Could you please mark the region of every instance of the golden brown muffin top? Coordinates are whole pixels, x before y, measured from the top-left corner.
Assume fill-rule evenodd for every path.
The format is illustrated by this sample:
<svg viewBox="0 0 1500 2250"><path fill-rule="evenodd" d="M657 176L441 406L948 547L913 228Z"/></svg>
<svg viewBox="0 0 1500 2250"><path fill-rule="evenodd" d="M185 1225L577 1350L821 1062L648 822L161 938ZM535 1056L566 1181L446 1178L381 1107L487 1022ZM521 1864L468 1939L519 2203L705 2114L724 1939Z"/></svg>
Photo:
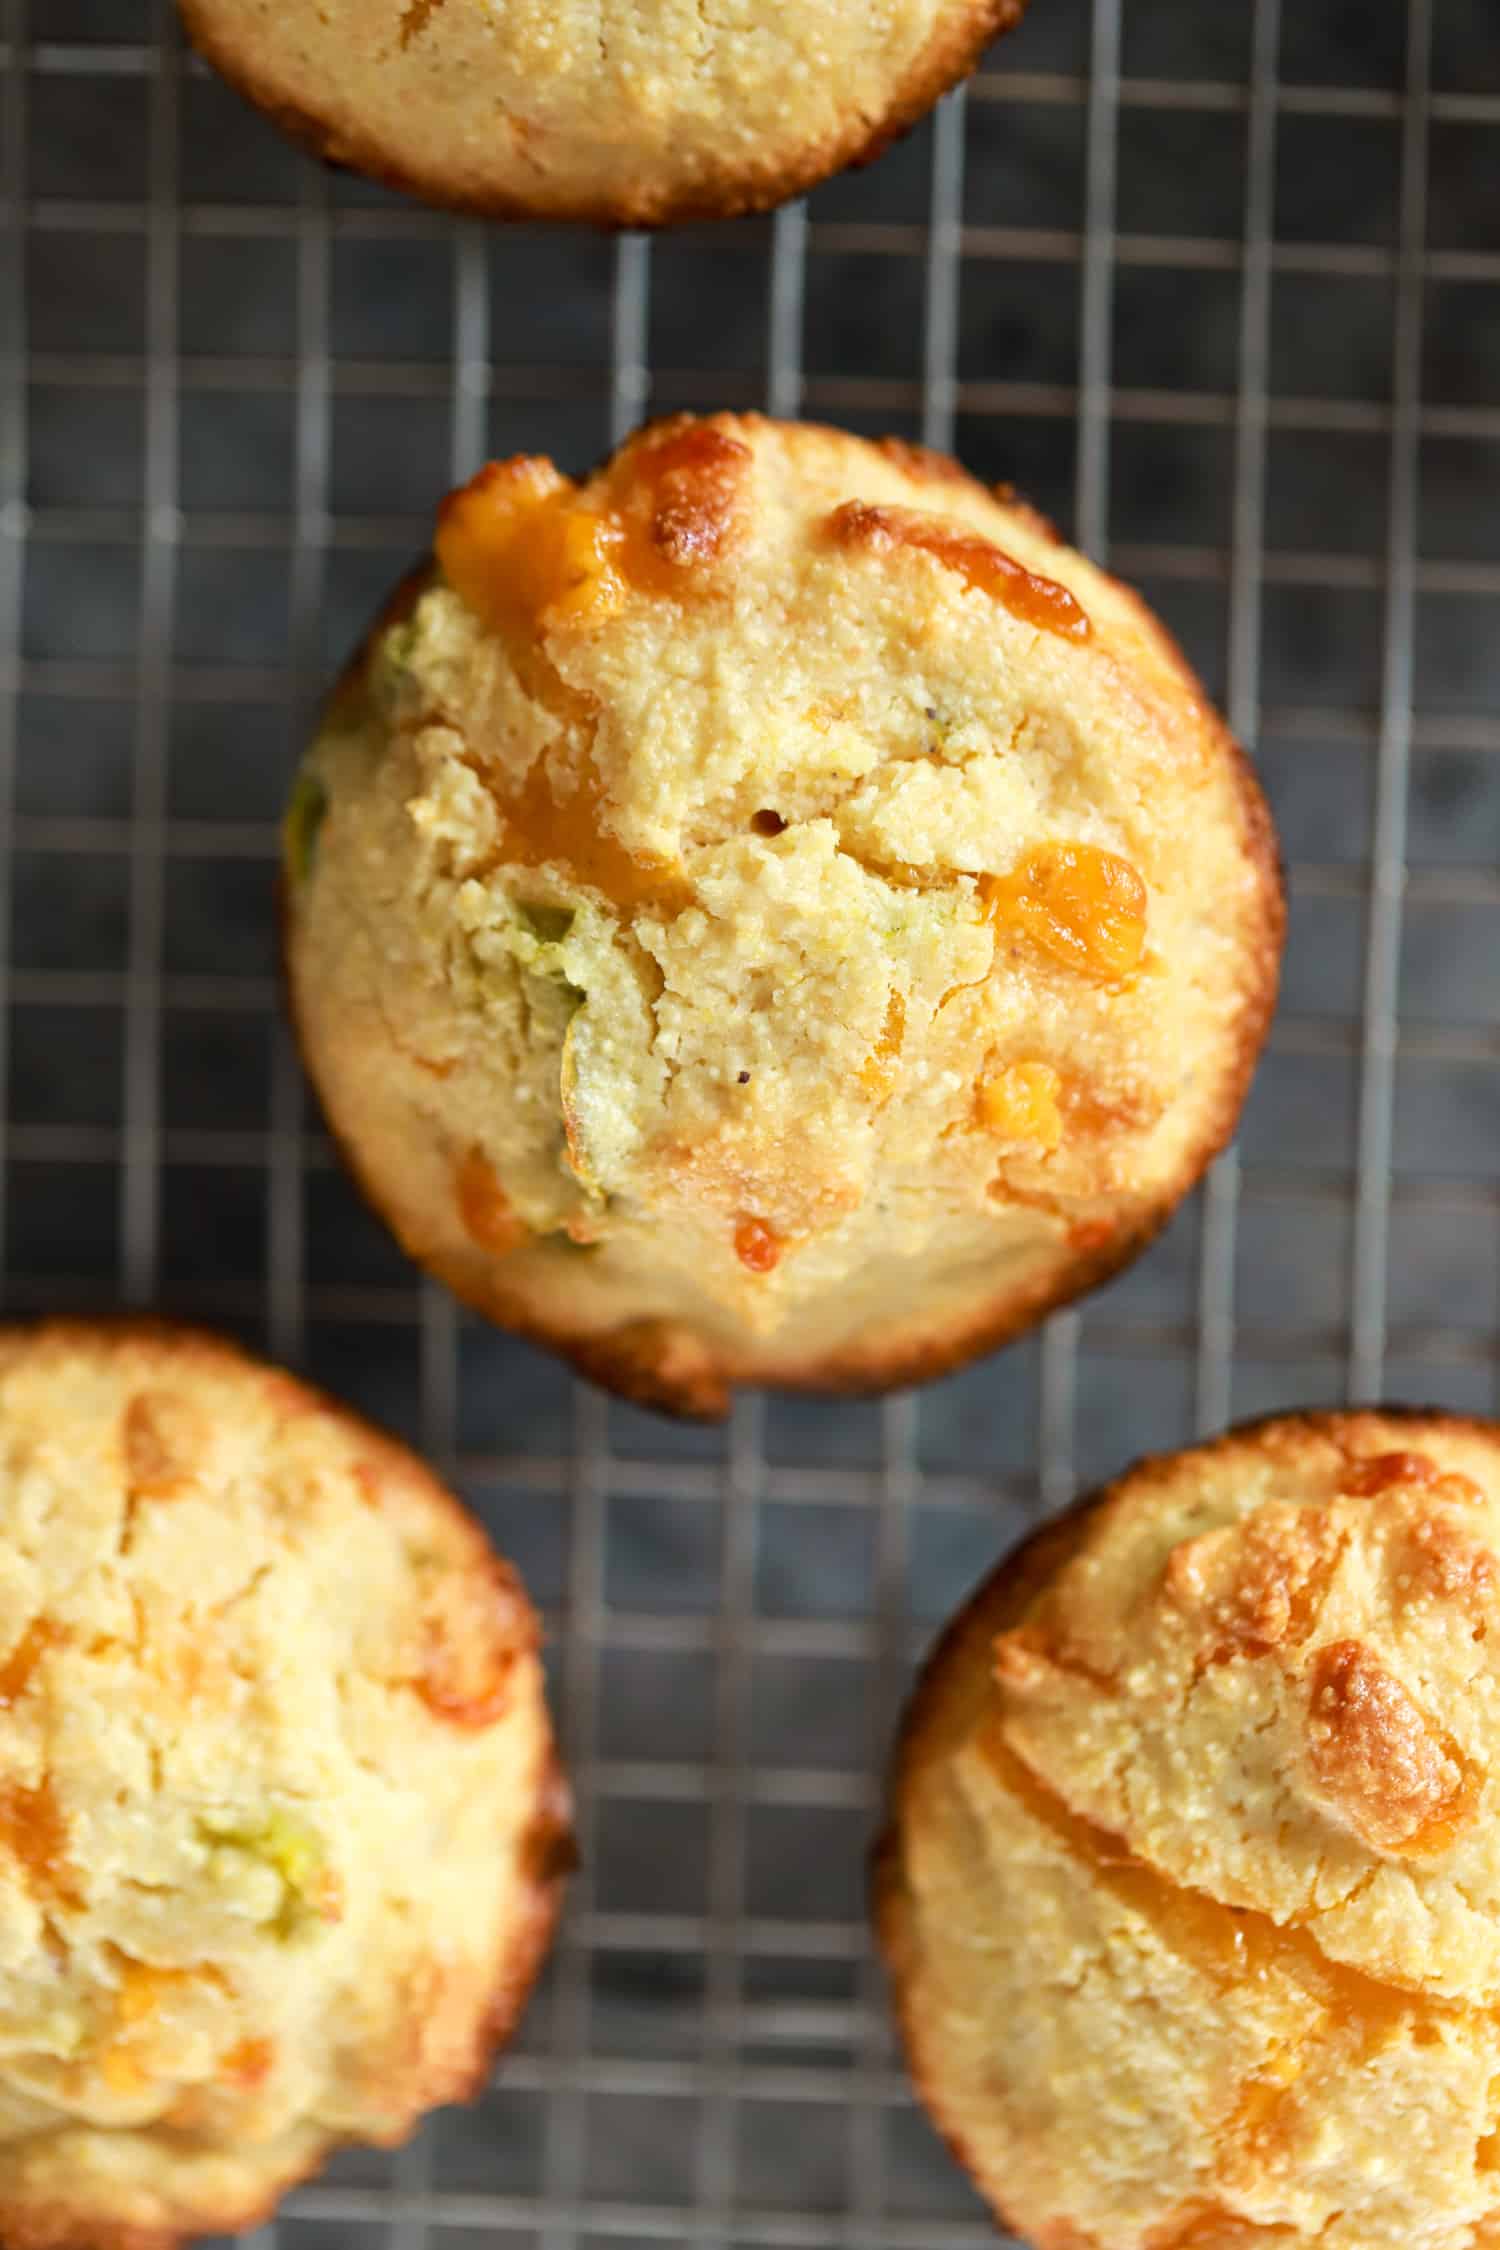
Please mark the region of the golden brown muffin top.
<svg viewBox="0 0 1500 2250"><path fill-rule="evenodd" d="M635 225L770 206L847 163L873 155L976 61L985 41L1020 18L1023 0L804 0L556 0L181 0L189 33L226 75L326 153L436 200L491 212Z"/></svg>
<svg viewBox="0 0 1500 2250"><path fill-rule="evenodd" d="M1278 1424L1210 1451L1138 1472L1094 1518L1082 1548L995 1651L1005 1739L1071 1810L1123 1839L1131 1851L1177 1882L1303 1929L1331 1959L1393 1984L1492 2007L1500 1998L1500 1819L1489 1771L1500 1747L1500 1464L1493 1433L1441 1420L1392 1421L1373 1414Z"/></svg>
<svg viewBox="0 0 1500 2250"><path fill-rule="evenodd" d="M998 2211L1043 2250L1478 2250L1500 2239L1500 1846L1494 1767L1500 1742L1500 1430L1435 1415L1360 1412L1273 1421L1139 1469L1044 1533L983 1587L934 1655L907 1723L877 1883L879 1919L915 2077L942 2128Z"/></svg>
<svg viewBox="0 0 1500 2250"><path fill-rule="evenodd" d="M556 1284L574 1308L627 1306L735 1341L765 1339L764 1373L860 1361L877 1290L950 1355L1005 1275L1014 1319L1155 1222L1230 1128L1274 992L1281 912L1267 823L1252 781L1176 651L1129 593L1060 542L1034 513L921 448L740 415L648 427L581 485L531 456L493 465L446 503L436 528L436 576L418 581L333 706L311 754L289 837L293 977L306 1049L342 1136L410 1245L440 1261L585 1246ZM651 1267L646 1304L617 1262Z"/></svg>
<svg viewBox="0 0 1500 2250"><path fill-rule="evenodd" d="M424 2108L467 2091L524 1990L552 1909L537 1852L557 1807L533 1613L517 1580L414 1456L292 1380L212 1339L148 1324L0 1330L0 2233L23 2243L153 2240L244 2223L339 2137L400 2138Z"/></svg>

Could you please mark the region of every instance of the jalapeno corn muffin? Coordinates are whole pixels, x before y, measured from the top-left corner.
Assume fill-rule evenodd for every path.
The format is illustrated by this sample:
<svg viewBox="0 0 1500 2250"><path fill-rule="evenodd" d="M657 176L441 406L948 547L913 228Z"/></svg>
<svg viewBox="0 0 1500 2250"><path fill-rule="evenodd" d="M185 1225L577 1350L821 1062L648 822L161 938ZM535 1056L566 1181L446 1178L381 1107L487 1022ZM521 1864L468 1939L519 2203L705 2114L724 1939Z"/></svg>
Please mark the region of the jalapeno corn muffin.
<svg viewBox="0 0 1500 2250"><path fill-rule="evenodd" d="M718 0L517 0L180 0L189 36L228 79L319 153L431 200L484 213L638 226L768 208L846 165L871 159L974 65L988 40L1020 19L1025 0Z"/></svg>
<svg viewBox="0 0 1500 2250"><path fill-rule="evenodd" d="M1500 1428L1435 1416L1367 1412L1285 1418L1143 1467L1042 1534L985 1583L936 1650L911 1709L895 1770L893 1826L876 1862L878 1918L916 2081L935 2119L997 2213L1042 2250L1481 2250L1500 2241Z"/></svg>
<svg viewBox="0 0 1500 2250"><path fill-rule="evenodd" d="M536 1621L518 1582L453 1500L407 1451L284 1375L208 1338L149 1325L0 1328L0 2238L14 2250L156 2250L187 2234L248 2226L340 2140L399 2141L430 2106L469 2094L520 2009L553 1920L568 1814L544 1707Z"/></svg>
<svg viewBox="0 0 1500 2250"><path fill-rule="evenodd" d="M1272 1002L1281 933L1280 895L1265 810L1247 769L1171 644L1134 597L1057 541L1035 515L932 453L726 414L646 428L582 486L526 456L490 467L442 508L434 563L404 588L336 695L302 771L287 823L289 984L308 1064L353 1167L410 1252L491 1316L556 1345L608 1384L663 1405L714 1413L735 1381L875 1388L939 1369L1017 1329L1121 1263L1154 1231L1231 1131Z"/></svg>

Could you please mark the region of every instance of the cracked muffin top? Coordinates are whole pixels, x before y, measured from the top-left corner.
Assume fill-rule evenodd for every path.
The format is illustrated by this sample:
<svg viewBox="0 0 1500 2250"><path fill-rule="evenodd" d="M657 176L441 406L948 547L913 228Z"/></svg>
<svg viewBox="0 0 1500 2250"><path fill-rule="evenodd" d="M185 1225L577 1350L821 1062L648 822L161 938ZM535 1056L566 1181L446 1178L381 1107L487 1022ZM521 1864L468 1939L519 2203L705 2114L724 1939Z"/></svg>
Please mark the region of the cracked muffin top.
<svg viewBox="0 0 1500 2250"><path fill-rule="evenodd" d="M914 2073L943 2130L997 2209L1045 2250L1230 2250L1261 2243L1340 2250L1473 2250L1500 2241L1500 1832L1493 1769L1500 1744L1500 1431L1444 1418L1367 1413L1287 1418L1143 1468L1042 1535L989 1582L939 1646L908 1719L878 1883L879 1915Z"/></svg>
<svg viewBox="0 0 1500 2250"><path fill-rule="evenodd" d="M648 427L581 486L534 457L494 464L442 508L434 567L408 585L332 703L288 819L288 962L304 1050L339 1139L405 1244L483 1308L562 1345L622 1388L711 1409L735 1379L876 1385L952 1362L1116 1266L1156 1226L1231 1130L1274 994L1282 909L1264 809L1248 772L1173 646L1133 596L1066 547L1030 511L931 452L810 427L725 415Z"/></svg>
<svg viewBox="0 0 1500 2250"><path fill-rule="evenodd" d="M190 37L227 77L322 154L439 202L489 213L637 226L769 208L844 166L872 158L974 65L988 40L1020 19L1022 0L799 0L436 0L180 0Z"/></svg>
<svg viewBox="0 0 1500 2250"><path fill-rule="evenodd" d="M251 2223L338 2140L399 2140L427 2107L468 2093L519 2008L551 1924L566 1809L543 1702L535 1618L518 1583L467 1517L408 1452L285 1376L210 1338L149 1325L67 1325L0 1332L0 2235L23 2250L99 2243L139 2250Z"/></svg>

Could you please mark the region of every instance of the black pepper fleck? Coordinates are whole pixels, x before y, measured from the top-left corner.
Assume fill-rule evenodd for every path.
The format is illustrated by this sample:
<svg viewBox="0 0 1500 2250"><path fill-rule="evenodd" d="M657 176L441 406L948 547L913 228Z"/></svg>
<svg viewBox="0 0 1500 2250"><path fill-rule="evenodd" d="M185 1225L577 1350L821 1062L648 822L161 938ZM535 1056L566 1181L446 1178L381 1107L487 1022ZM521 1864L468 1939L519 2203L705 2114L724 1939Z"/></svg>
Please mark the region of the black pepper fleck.
<svg viewBox="0 0 1500 2250"><path fill-rule="evenodd" d="M738 1083L742 1085L750 1083L751 1078L751 1073L747 1070L743 1070L738 1073Z"/></svg>

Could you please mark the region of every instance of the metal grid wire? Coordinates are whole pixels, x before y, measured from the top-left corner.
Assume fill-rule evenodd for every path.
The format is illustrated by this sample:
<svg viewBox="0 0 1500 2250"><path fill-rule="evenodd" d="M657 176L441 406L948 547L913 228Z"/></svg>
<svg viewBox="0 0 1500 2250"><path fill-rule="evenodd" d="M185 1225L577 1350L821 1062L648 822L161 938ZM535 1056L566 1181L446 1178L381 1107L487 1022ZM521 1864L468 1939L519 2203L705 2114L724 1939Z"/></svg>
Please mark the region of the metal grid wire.
<svg viewBox="0 0 1500 2250"><path fill-rule="evenodd" d="M881 165L763 223L621 242L454 223L304 163L184 56L165 0L0 0L0 1101L6 1303L19 1310L126 1299L228 1324L398 1425L449 1470L523 1568L549 1616L560 1716L580 1794L585 1866L549 1976L492 2093L397 2156L351 2155L290 2201L273 2238L291 2250L415 2250L464 2237L511 2250L687 2243L725 2250L977 2250L993 2233L904 2093L861 1920L861 1867L885 1744L916 1653L934 1623L1032 1515L1131 1457L1268 1406L1389 1393L1491 1408L1500 1263L1500 667L1500 222L1500 28L1489 0L1206 9L1195 0L1045 0L972 85ZM355 1206L318 1131L276 1014L269 891L276 809L317 692L381 589L423 542L432 496L491 452L541 446L579 467L648 410L749 403L921 436L1019 484L1165 612L1262 761L1290 857L1293 928L1286 997L1239 1144L1150 1259L1040 1337L924 1393L866 1407L745 1399L725 1433L678 1430L607 1401L419 1283Z"/></svg>

